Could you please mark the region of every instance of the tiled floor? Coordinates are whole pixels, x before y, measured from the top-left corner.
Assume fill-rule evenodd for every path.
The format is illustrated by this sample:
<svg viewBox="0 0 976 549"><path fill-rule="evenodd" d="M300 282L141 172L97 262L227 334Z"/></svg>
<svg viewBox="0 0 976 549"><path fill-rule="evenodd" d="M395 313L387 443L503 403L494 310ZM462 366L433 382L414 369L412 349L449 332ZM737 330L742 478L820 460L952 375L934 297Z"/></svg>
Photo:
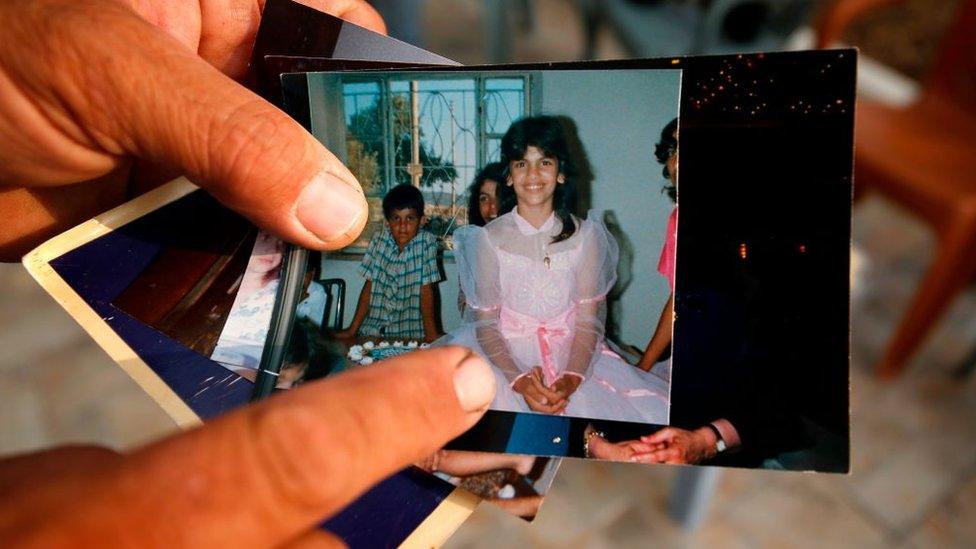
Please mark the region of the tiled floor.
<svg viewBox="0 0 976 549"><path fill-rule="evenodd" d="M566 461L535 524L525 524L488 505L481 506L449 543L449 547L623 547L668 546L775 547L837 546L976 547L976 374L962 380L952 377L953 369L976 342L976 290L971 289L957 302L903 376L890 383L878 382L869 372L931 256L932 235L905 213L885 201L869 197L858 207L855 217L855 244L861 253L854 308L854 347L852 373L852 416L853 474L846 476L735 470L723 471L709 517L696 532L684 532L667 517L666 503L675 468ZM174 430L174 425L17 265L0 265L0 428L0 455L70 442L95 442L119 448L131 447ZM480 61L481 38L470 30L481 28L479 0L429 0L430 48L469 64ZM581 36L568 0L536 0L537 33L514 39L518 59L572 59L580 49ZM602 56L619 56L621 51L608 34L600 39Z"/></svg>

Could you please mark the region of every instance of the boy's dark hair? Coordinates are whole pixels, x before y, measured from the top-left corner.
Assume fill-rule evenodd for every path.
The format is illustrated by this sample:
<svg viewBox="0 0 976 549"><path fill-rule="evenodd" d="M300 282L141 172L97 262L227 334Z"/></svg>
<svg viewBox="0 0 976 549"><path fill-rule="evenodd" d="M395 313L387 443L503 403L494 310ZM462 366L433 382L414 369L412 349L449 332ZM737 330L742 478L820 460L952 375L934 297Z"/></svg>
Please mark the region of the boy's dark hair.
<svg viewBox="0 0 976 549"><path fill-rule="evenodd" d="M421 191L417 188L410 184L402 184L392 187L383 198L383 209L384 217L389 220L394 210L405 209L413 209L417 214L421 218L424 214L425 203Z"/></svg>
<svg viewBox="0 0 976 549"><path fill-rule="evenodd" d="M469 195L468 206L468 223L477 226L484 226L487 222L481 214L479 204L479 197L482 185L486 180L491 180L497 182L496 193L496 201L500 195L500 188L505 186L507 175L506 170L506 166L500 162L494 162L486 165L478 173L468 190ZM498 214L507 213L507 210L503 210L499 202Z"/></svg>
<svg viewBox="0 0 976 549"><path fill-rule="evenodd" d="M678 126L678 119L674 117L662 130L660 136L660 141L656 144L654 153L656 158L663 166L663 176L667 182L664 186L663 190L673 202L676 202L676 186L671 182L667 164L671 151L677 149L678 145L678 141L674 136Z"/></svg>
<svg viewBox="0 0 976 549"><path fill-rule="evenodd" d="M577 167L570 153L562 123L556 117L545 115L522 118L511 125L501 141L501 159L505 169L505 181L507 179L510 162L523 159L529 146L535 146L547 157L558 160L558 169L565 179L564 183L557 184L553 200L554 211L563 224L561 232L553 238L552 244L571 238L577 229L571 213L571 203L578 176ZM513 189L506 185L499 187L499 210L510 209L516 204L516 197Z"/></svg>

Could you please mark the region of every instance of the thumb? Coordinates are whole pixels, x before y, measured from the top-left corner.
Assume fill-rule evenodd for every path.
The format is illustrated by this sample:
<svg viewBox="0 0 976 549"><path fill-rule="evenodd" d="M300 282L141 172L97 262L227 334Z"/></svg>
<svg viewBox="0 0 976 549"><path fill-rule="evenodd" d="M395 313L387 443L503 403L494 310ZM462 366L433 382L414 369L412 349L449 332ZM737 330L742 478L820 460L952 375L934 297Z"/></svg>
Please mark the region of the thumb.
<svg viewBox="0 0 976 549"><path fill-rule="evenodd" d="M91 78L80 86L95 87L102 93L86 93L80 113L84 127L96 128L97 133L108 138L105 148L178 168L219 200L280 237L310 249L339 248L355 240L367 222L368 206L356 178L336 157L286 114L218 71L174 39L131 12L120 8L112 25L114 35L109 44L93 44L89 65L101 69L81 72ZM105 65L118 68L105 83ZM125 57L120 59L118 44L125 44Z"/></svg>
<svg viewBox="0 0 976 549"><path fill-rule="evenodd" d="M302 536L378 481L435 450L476 423L492 399L495 379L488 364L465 348L447 347L408 354L373 366L305 385L226 415L195 430L158 442L71 482L61 481L73 468L67 461L60 477L39 478L29 489L10 495L50 504L9 506L15 516L0 515L0 533L6 524L24 540L57 540L84 545L141 545L148 539L161 546L188 546L271 547L291 542L313 540ZM177 517L178 527L159 517Z"/></svg>

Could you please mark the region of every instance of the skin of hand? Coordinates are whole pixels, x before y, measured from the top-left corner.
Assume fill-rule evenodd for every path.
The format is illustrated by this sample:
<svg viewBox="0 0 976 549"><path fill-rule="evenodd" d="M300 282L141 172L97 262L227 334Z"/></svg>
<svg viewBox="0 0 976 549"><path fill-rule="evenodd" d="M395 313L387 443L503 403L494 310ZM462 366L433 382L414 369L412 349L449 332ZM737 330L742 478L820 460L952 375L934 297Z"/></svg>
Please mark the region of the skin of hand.
<svg viewBox="0 0 976 549"><path fill-rule="evenodd" d="M311 383L219 417L208 424L123 455L102 448L72 447L0 460L0 539L12 546L48 547L71 546L195 546L273 547L317 541L339 546L339 541L316 526L375 483L399 469L437 451L440 446L478 421L494 394L494 377L485 361L461 347L444 347L397 357L382 364Z"/></svg>
<svg viewBox="0 0 976 549"><path fill-rule="evenodd" d="M530 372L517 380L512 389L521 394L530 408L535 411L548 414L557 414L563 411L568 403L560 394L546 387L542 380L542 373L541 368L535 367Z"/></svg>
<svg viewBox="0 0 976 549"><path fill-rule="evenodd" d="M599 436L594 435L590 437L589 446L589 452L591 457L599 459L615 461L638 461L637 457L643 454L649 453L658 448L658 446L650 445L636 440L632 440L617 442L610 442Z"/></svg>
<svg viewBox="0 0 976 549"><path fill-rule="evenodd" d="M293 120L240 85L264 3L258 0L0 0L0 220L0 256L12 260L49 237L132 197L140 187L129 172L136 161L185 174L228 206L280 237L313 249L336 249L355 239L365 224L368 209L357 181L341 163ZM225 415L202 426L126 454L95 447L67 447L0 460L0 540L14 546L209 546L262 547L317 543L332 546L341 542L316 526L376 482L431 453L478 421L494 395L494 377L488 364L465 349L446 347L397 357L377 366L310 383ZM305 0L310 5L382 32L384 23L360 0Z"/></svg>
<svg viewBox="0 0 976 549"><path fill-rule="evenodd" d="M553 391L561 395L563 399L568 401L570 397L579 387L582 381L581 377L574 375L563 375L553 383L552 388Z"/></svg>
<svg viewBox="0 0 976 549"><path fill-rule="evenodd" d="M527 518L536 516L541 505L544 500L544 496L526 496L507 499L495 498L490 501L509 513L520 517Z"/></svg>
<svg viewBox="0 0 976 549"><path fill-rule="evenodd" d="M184 174L229 206L281 238L316 250L343 247L359 234L367 221L367 206L359 184L339 160L292 119L235 81L247 78L247 63L264 4L263 0L0 0L0 60L0 220L0 259L14 260L47 238L126 201L153 184L130 177L134 164L166 171L172 176ZM381 18L363 0L303 0L311 6L377 30L385 30Z"/></svg>
<svg viewBox="0 0 976 549"><path fill-rule="evenodd" d="M717 441L714 433L709 427L704 427L691 431L671 427L667 427L650 435L641 437L641 441L657 448L647 452L638 453L632 461L646 463L697 464L712 457L716 454L715 445Z"/></svg>

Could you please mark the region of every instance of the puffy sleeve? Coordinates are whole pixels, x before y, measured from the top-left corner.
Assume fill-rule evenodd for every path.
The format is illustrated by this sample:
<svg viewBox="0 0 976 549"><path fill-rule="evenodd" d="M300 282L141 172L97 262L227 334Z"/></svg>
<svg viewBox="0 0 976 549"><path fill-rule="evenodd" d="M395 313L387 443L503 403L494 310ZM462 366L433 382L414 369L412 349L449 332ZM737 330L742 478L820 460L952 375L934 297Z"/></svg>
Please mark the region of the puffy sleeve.
<svg viewBox="0 0 976 549"><path fill-rule="evenodd" d="M658 264L658 272L668 280L669 286L673 294L675 282L676 231L677 219L677 206L672 211L668 219L665 238Z"/></svg>
<svg viewBox="0 0 976 549"><path fill-rule="evenodd" d="M487 358L504 374L511 384L524 374L518 363L512 355L499 327L501 304L500 266L496 249L490 242L488 233L483 227L468 226L457 229L454 234L456 256L461 289L465 301L464 314L465 321L473 325L478 342Z"/></svg>
<svg viewBox="0 0 976 549"><path fill-rule="evenodd" d="M617 243L595 213L591 211L587 220L581 224L579 236L582 240L576 276L575 297L577 308L569 357L565 373L578 376L584 379L588 376L590 368L605 336L606 296L616 281L616 271L619 254Z"/></svg>

